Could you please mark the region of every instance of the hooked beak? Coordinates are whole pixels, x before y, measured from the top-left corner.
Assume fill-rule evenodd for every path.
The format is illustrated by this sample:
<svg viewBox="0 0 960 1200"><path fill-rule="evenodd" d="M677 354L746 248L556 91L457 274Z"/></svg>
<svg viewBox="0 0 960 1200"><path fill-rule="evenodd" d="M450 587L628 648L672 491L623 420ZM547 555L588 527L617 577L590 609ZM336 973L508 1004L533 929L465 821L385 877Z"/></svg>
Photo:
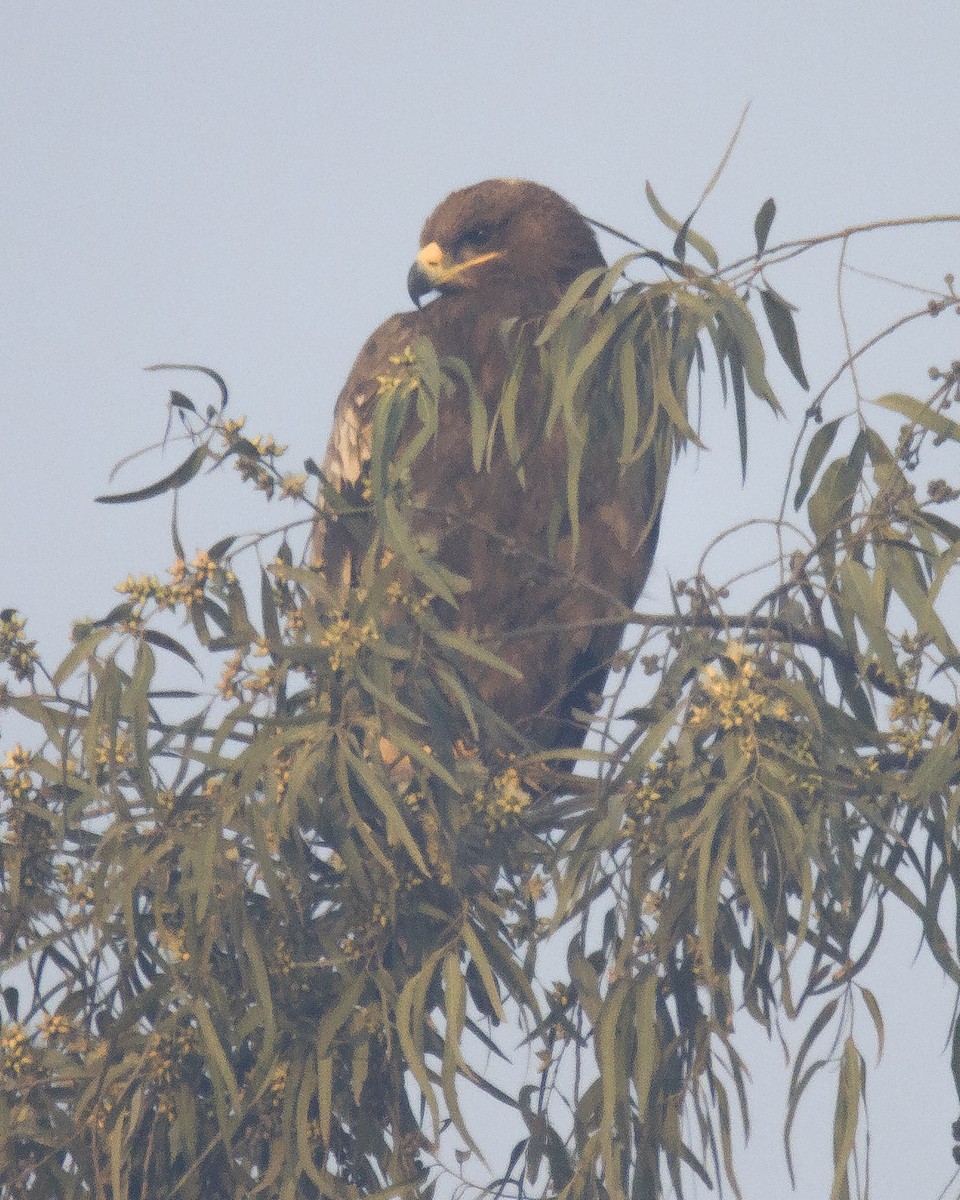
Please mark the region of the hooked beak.
<svg viewBox="0 0 960 1200"><path fill-rule="evenodd" d="M478 255L463 262L451 262L439 244L432 241L420 250L408 274L407 281L408 294L415 305L419 308L423 297L433 291L443 291L463 272L486 261L500 257L500 252L493 251Z"/></svg>
<svg viewBox="0 0 960 1200"><path fill-rule="evenodd" d="M418 258L411 266L407 277L407 291L416 308L420 308L422 298L435 290L437 285L432 281L420 263Z"/></svg>

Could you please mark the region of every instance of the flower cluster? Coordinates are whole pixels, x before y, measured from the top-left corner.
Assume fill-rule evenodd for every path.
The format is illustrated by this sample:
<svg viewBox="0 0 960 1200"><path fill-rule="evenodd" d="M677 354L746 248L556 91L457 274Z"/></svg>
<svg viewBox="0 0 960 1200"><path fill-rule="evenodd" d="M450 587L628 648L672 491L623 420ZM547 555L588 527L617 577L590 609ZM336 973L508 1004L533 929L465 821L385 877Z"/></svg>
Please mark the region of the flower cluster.
<svg viewBox="0 0 960 1200"><path fill-rule="evenodd" d="M478 789L475 793L475 801L491 833L516 821L530 805L532 798L530 791L525 787L517 768L512 766L492 778L490 785L487 789Z"/></svg>
<svg viewBox="0 0 960 1200"><path fill-rule="evenodd" d="M287 446L277 442L272 435L258 435L249 439L241 435L246 420L242 419L224 421L220 431L224 441L224 456L232 455L237 469L244 480L250 481L269 498L273 496L278 477L275 461L286 453ZM300 476L287 476L281 482L282 495L303 495L304 476L298 492L295 481Z"/></svg>
<svg viewBox="0 0 960 1200"><path fill-rule="evenodd" d="M689 713L689 726L706 730L716 728L725 733L734 732L742 750L753 755L759 751L759 725L765 718L783 722L788 719L790 710L783 698L774 695L770 680L759 670L748 649L741 642L729 642L724 657L728 665L725 670L709 664L699 679L700 703L691 702Z"/></svg>
<svg viewBox="0 0 960 1200"><path fill-rule="evenodd" d="M822 792L825 780L821 764L815 751L815 744L809 736L804 736L797 739L795 744L790 748L787 761L796 768L787 774L786 781L803 799L812 800Z"/></svg>
<svg viewBox="0 0 960 1200"><path fill-rule="evenodd" d="M125 580L117 586L115 590L129 599L133 609L133 617L140 619L148 603L154 601L159 609L171 609L184 598L177 584L164 584L157 577L144 574L138 576L128 575Z"/></svg>
<svg viewBox="0 0 960 1200"><path fill-rule="evenodd" d="M28 796L33 786L30 771L32 755L19 743L7 752L0 767L0 786L12 802L21 801Z"/></svg>
<svg viewBox="0 0 960 1200"><path fill-rule="evenodd" d="M914 693L907 693L892 700L889 709L889 717L891 724L889 736L891 744L910 759L922 752L930 736L934 720L929 702L924 696Z"/></svg>
<svg viewBox="0 0 960 1200"><path fill-rule="evenodd" d="M71 1019L59 1013L44 1013L41 1018L40 1027L42 1037L48 1042L58 1041L71 1038L76 1032L76 1026Z"/></svg>
<svg viewBox="0 0 960 1200"><path fill-rule="evenodd" d="M379 633L373 623L368 621L361 625L354 624L345 614L340 614L331 620L320 637L318 644L329 652L330 667L334 671L339 671L345 663L351 662L363 646L375 642L379 639Z"/></svg>
<svg viewBox="0 0 960 1200"><path fill-rule="evenodd" d="M411 348L407 346L400 354L389 356L389 363L398 369L396 374L389 375L385 374L377 377L378 397L404 389L412 392L420 386L420 380L413 370L416 360Z"/></svg>
<svg viewBox="0 0 960 1200"><path fill-rule="evenodd" d="M283 476L280 485L281 496L284 498L299 499L303 499L305 494L307 479L306 473L293 473Z"/></svg>
<svg viewBox="0 0 960 1200"><path fill-rule="evenodd" d="M273 693L283 681L286 675L286 666L270 661L259 667L251 667L247 665L244 650L236 650L227 661L216 686L219 693L225 700L251 699ZM270 654L270 648L265 639L260 638L253 644L252 655L262 658Z"/></svg>
<svg viewBox="0 0 960 1200"><path fill-rule="evenodd" d="M205 550L199 550L189 564L183 559L178 558L169 570L170 582L165 584L157 576L142 574L138 576L130 575L114 589L130 601L134 626L142 620L147 605L152 602L160 610L170 610L181 604L202 604L206 588L218 573L222 571L224 580L228 583L236 582L232 571L224 567Z"/></svg>
<svg viewBox="0 0 960 1200"><path fill-rule="evenodd" d="M106 734L101 737L94 752L96 765L102 769L127 766L133 760L133 746L131 738L122 731L118 731L115 737Z"/></svg>
<svg viewBox="0 0 960 1200"><path fill-rule="evenodd" d="M24 639L25 621L14 609L7 609L0 612L0 661L8 665L19 683L31 679L38 656L35 649L37 643Z"/></svg>
<svg viewBox="0 0 960 1200"><path fill-rule="evenodd" d="M205 551L198 551L188 567L184 560L178 558L170 569L171 578L179 600L191 604L202 604L205 590L219 568L219 564ZM231 573L227 578L233 578Z"/></svg>
<svg viewBox="0 0 960 1200"><path fill-rule="evenodd" d="M642 854L653 855L663 844L663 826L667 811L664 800L670 789L670 779L675 767L675 760L671 755L651 765L648 776L641 782L631 785L627 797L627 811L623 825L623 834L632 841L635 851Z"/></svg>
<svg viewBox="0 0 960 1200"><path fill-rule="evenodd" d="M14 1022L5 1026L0 1032L0 1067L7 1073L19 1077L29 1071L33 1064L34 1056L28 1032L22 1023Z"/></svg>
<svg viewBox="0 0 960 1200"><path fill-rule="evenodd" d="M148 1073L154 1082L162 1087L168 1087L183 1077L184 1066L191 1055L196 1055L197 1049L196 1036L191 1028L182 1028L173 1033L153 1031L149 1039L146 1061Z"/></svg>

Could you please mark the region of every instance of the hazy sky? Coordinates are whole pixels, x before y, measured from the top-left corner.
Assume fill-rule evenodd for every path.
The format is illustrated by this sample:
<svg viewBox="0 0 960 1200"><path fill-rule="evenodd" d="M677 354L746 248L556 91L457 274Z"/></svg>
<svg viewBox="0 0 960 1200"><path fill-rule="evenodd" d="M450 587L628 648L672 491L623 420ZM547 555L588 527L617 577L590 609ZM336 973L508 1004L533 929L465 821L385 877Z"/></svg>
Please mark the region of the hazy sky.
<svg viewBox="0 0 960 1200"><path fill-rule="evenodd" d="M140 369L157 361L205 362L228 378L234 413L291 445L291 466L323 451L336 395L361 342L376 323L407 302L404 280L424 217L450 189L490 176L523 175L554 186L587 213L657 245L665 240L642 195L646 178L680 216L694 205L748 102L752 104L740 143L698 223L726 260L751 251L753 214L768 194L779 204L772 242L880 218L959 210L960 3L881 0L870 5L823 2L484 0L373 3L19 2L0 0L0 400L3 448L0 605L20 608L51 658L64 651L72 618L106 611L127 571L159 571L171 562L169 497L127 509L93 504L118 458L161 437L170 383L208 399L192 380L167 381ZM913 965L914 931L904 921L873 978L888 1016L887 1054L871 1085L873 1196L936 1198L951 1176L949 1125L959 1109L942 1051L952 1002L950 991L923 959ZM755 412L750 483L743 492L716 395L706 395L704 429L713 452L681 463L672 486L649 603L663 603L668 578L690 572L708 533L755 509L776 485L803 411L804 396L781 370L785 422ZM798 318L811 383L817 388L841 360L833 253L781 271L775 284L801 307ZM750 1199L784 1192L779 1135L785 1093L776 1044L749 1038L756 1128L743 1178ZM951 269L960 277L960 236L956 226L870 237L850 247L851 264L934 288ZM863 369L866 390L923 390L926 366L958 355L958 330L944 317L892 345ZM188 547L202 546L228 531L271 520L236 487L212 484L187 493L180 525ZM828 1093L822 1090L800 1129L799 1196L821 1196L829 1173ZM863 340L916 297L855 276L848 283L854 340ZM173 466L181 450L125 470L116 487L136 487ZM829 413L850 402L841 390Z"/></svg>

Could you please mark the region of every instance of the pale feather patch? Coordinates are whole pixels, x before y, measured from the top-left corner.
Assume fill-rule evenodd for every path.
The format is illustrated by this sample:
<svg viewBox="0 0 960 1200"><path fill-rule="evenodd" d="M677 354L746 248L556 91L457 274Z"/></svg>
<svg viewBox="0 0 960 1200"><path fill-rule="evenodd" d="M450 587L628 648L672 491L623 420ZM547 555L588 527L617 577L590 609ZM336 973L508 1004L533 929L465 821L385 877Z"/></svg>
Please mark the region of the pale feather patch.
<svg viewBox="0 0 960 1200"><path fill-rule="evenodd" d="M324 473L331 484L340 490L344 484L356 484L359 480L364 466L371 458L370 425L361 419L359 408L368 399L365 394L359 393L336 416L323 466Z"/></svg>

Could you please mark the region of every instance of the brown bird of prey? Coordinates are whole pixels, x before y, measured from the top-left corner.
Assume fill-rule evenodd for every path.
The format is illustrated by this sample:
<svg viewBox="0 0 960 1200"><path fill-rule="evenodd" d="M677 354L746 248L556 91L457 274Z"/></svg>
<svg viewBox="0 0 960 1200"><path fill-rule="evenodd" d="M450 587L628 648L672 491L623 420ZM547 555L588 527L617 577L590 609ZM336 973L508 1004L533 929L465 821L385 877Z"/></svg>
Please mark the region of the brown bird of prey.
<svg viewBox="0 0 960 1200"><path fill-rule="evenodd" d="M470 402L467 387L443 398L435 438L413 462L410 490L414 529L433 535L438 562L470 582L455 606L437 601L446 628L469 636L516 670L518 677L466 658L460 668L476 696L538 749L580 747L587 732L581 713L595 708L623 631L622 618L635 602L647 578L656 542L662 487L646 461L626 472L618 461L620 432L595 437L585 447L579 497L579 536L574 539L566 509L568 452L559 421L548 437L543 436L550 396L543 394L535 354L523 376L515 404L521 472L499 438L490 457L476 470L471 450ZM593 231L579 212L556 192L530 181L495 178L451 193L425 221L407 290L418 308L389 317L366 341L339 397L323 469L327 483L348 499L361 497L371 453L372 421L384 378L396 374L395 356L427 337L440 356L456 356L467 364L490 419L496 411L512 366L504 328L511 318L530 323L547 316L581 272L606 266ZM342 596L355 578L364 547L355 545L346 526L321 505L314 538L314 560Z"/></svg>

